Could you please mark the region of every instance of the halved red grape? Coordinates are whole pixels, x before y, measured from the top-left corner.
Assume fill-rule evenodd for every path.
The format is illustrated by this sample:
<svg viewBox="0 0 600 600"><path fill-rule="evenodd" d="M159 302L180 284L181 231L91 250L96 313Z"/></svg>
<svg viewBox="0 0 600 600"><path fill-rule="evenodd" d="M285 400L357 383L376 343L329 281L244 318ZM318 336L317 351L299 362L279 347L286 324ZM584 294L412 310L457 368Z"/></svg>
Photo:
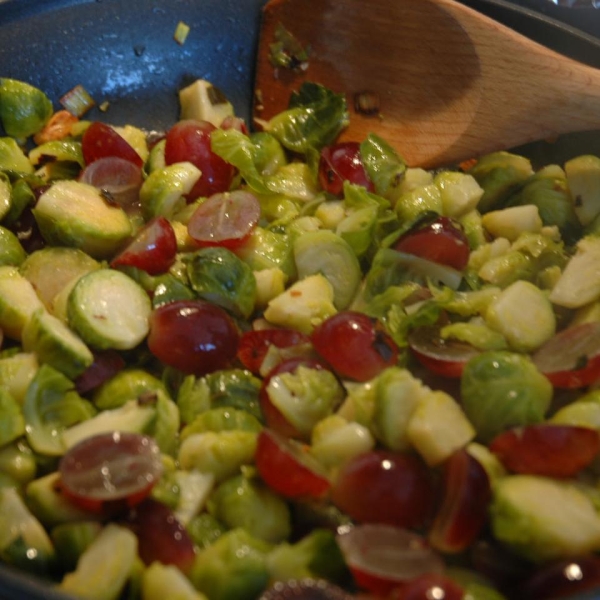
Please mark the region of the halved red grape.
<svg viewBox="0 0 600 600"><path fill-rule="evenodd" d="M317 461L311 457L306 446L299 442L287 438L273 430L263 428L258 437L255 459L256 466L262 478L269 487L288 498L319 498L324 496L328 491L331 485L329 478Z"/></svg>
<svg viewBox="0 0 600 600"><path fill-rule="evenodd" d="M438 326L424 326L416 328L409 333L408 340L411 350L417 359L425 368L438 375L449 378L460 378L467 361L481 353L478 349L468 344L455 340L445 340L441 338Z"/></svg>
<svg viewBox="0 0 600 600"><path fill-rule="evenodd" d="M360 523L380 523L402 527L416 528L421 526L427 521L431 514L435 494L430 472L423 462L415 455L383 450L374 450L354 457L341 468L331 491L332 502L354 520Z"/></svg>
<svg viewBox="0 0 600 600"><path fill-rule="evenodd" d="M319 180L322 188L333 195L340 196L343 191L344 180L356 184L361 185L370 191L374 192L374 186L367 174L361 156L359 143L350 141L335 144L322 149L319 164Z"/></svg>
<svg viewBox="0 0 600 600"><path fill-rule="evenodd" d="M307 335L295 330L285 329L264 329L260 330L253 330L242 333L238 347L238 358L243 365L249 370L256 374L260 372L261 365L271 345L279 348L286 348L300 344L309 343L310 339Z"/></svg>
<svg viewBox="0 0 600 600"><path fill-rule="evenodd" d="M335 372L344 377L359 381L368 381L377 375L386 368L397 363L399 351L394 341L377 321L360 312L350 311L341 311L330 317L314 329L311 338L316 351L329 363Z"/></svg>
<svg viewBox="0 0 600 600"><path fill-rule="evenodd" d="M429 541L434 548L446 553L458 553L468 548L481 532L487 520L489 503L491 499L491 491L489 479L487 473L480 463L463 448L454 452L448 460L443 464L443 495L442 500L429 533Z"/></svg>
<svg viewBox="0 0 600 600"><path fill-rule="evenodd" d="M139 193L143 180L141 167L126 159L114 156L107 156L96 160L86 166L78 179L82 182L94 186L109 195L111 202L115 203L129 213L139 211Z"/></svg>
<svg viewBox="0 0 600 600"><path fill-rule="evenodd" d="M150 221L139 231L131 242L111 261L110 266L114 268L121 266L132 266L154 275L166 272L175 261L177 250L177 239L171 223L164 217L160 216Z"/></svg>
<svg viewBox="0 0 600 600"><path fill-rule="evenodd" d="M393 591L388 600L463 600L465 593L461 586L447 576L439 573L426 573L412 579Z"/></svg>
<svg viewBox="0 0 600 600"><path fill-rule="evenodd" d="M172 511L165 505L152 498L147 498L130 512L127 519L127 524L134 532L138 539L138 552L140 557L147 566L156 561L164 564L175 565L185 573L192 565L195 557L194 544L186 529L177 519Z"/></svg>
<svg viewBox="0 0 600 600"><path fill-rule="evenodd" d="M256 226L260 217L261 209L257 199L252 193L241 190L236 191L214 194L199 205L192 215L188 223L188 232L191 238L201 247L212 246L222 246L231 249L237 247L246 241Z"/></svg>
<svg viewBox="0 0 600 600"><path fill-rule="evenodd" d="M192 163L203 173L188 195L191 200L201 197L207 197L213 194L229 190L235 171L233 166L214 153L211 148L211 133L217 128L207 121L195 120L182 120L174 125L166 134L165 159L167 165L187 161Z"/></svg>
<svg viewBox="0 0 600 600"><path fill-rule="evenodd" d="M525 581L524 585L520 588L524 597L531 600L551 600L557 598L570 598L581 592L596 590L600 593L600 557L590 555L561 559L539 567L533 575Z"/></svg>
<svg viewBox="0 0 600 600"><path fill-rule="evenodd" d="M263 593L258 600L350 600L354 597L341 588L325 580L307 578L298 580L282 581L276 582Z"/></svg>
<svg viewBox="0 0 600 600"><path fill-rule="evenodd" d="M220 307L201 300L181 300L162 305L154 310L150 317L150 329L147 341L150 350L160 361L185 373L201 376L229 366L236 356L239 337L239 332L234 322L227 312Z"/></svg>
<svg viewBox="0 0 600 600"><path fill-rule="evenodd" d="M337 542L357 585L361 588L382 596L387 596L392 590L401 586L410 580L425 574L441 573L444 568L444 561L428 544L422 536L408 530L387 525L373 524L364 524L348 528L337 535Z"/></svg>
<svg viewBox="0 0 600 600"><path fill-rule="evenodd" d="M468 240L461 225L456 221L448 217L440 216L432 222L415 230L411 230L400 238L394 245L395 250L415 255L428 260L451 267L460 271L467 266L470 254L470 249Z"/></svg>
<svg viewBox="0 0 600 600"><path fill-rule="evenodd" d="M75 385L78 393L84 394L94 389L112 377L126 366L125 360L121 354L114 350L109 350L94 353L94 361L75 381Z"/></svg>
<svg viewBox="0 0 600 600"><path fill-rule="evenodd" d="M147 497L162 474L162 465L159 448L152 438L140 434L116 431L96 435L83 440L68 450L59 463L60 485L66 496L79 506L94 512L105 513L112 513L134 506Z"/></svg>
<svg viewBox="0 0 600 600"><path fill-rule="evenodd" d="M551 382L555 387L567 389L575 389L588 386L600 379L600 322L591 322L569 327L559 332L537 350L532 356L532 360L537 367Z"/></svg>
<svg viewBox="0 0 600 600"><path fill-rule="evenodd" d="M117 157L131 162L139 167L143 166L143 160L131 145L114 129L108 125L95 121L87 128L82 137L82 150L85 163L88 165L99 159L107 157Z"/></svg>
<svg viewBox="0 0 600 600"><path fill-rule="evenodd" d="M511 429L496 436L489 445L490 449L510 471L523 474L534 474L560 478L571 477L589 465L600 452L600 435L597 430L579 426L543 423Z"/></svg>

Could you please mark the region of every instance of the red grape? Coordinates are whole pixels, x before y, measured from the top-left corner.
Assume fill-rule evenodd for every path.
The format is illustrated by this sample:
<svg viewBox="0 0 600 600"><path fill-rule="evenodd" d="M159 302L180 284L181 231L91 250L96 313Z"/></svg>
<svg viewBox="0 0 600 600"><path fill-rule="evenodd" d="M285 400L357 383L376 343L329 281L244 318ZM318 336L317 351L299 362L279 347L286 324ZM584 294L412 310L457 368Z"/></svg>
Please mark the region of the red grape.
<svg viewBox="0 0 600 600"><path fill-rule="evenodd" d="M187 161L192 163L203 173L188 195L191 200L201 197L207 197L213 194L229 190L234 174L234 168L211 150L211 133L217 128L207 121L195 120L183 120L174 125L167 133L165 147L165 160L167 165Z"/></svg>
<svg viewBox="0 0 600 600"><path fill-rule="evenodd" d="M274 346L278 348L284 348L310 342L310 338L306 335L295 330L283 329L265 329L248 331L242 334L238 348L238 358L243 365L249 370L256 374L259 374L261 366L270 346Z"/></svg>
<svg viewBox="0 0 600 600"><path fill-rule="evenodd" d="M272 430L264 429L259 433L255 458L256 466L263 480L274 490L288 498L316 498L323 497L328 491L331 485L329 479L317 461L310 456L305 446L299 442L287 438Z"/></svg>
<svg viewBox="0 0 600 600"><path fill-rule="evenodd" d="M99 159L107 157L117 157L131 162L140 168L143 164L143 160L131 145L114 129L108 125L100 122L93 122L86 130L82 137L82 150L85 163L88 165Z"/></svg>
<svg viewBox="0 0 600 600"><path fill-rule="evenodd" d="M141 434L121 432L111 432L96 435L83 440L68 450L59 463L60 485L65 495L78 505L88 510L103 513L112 513L137 504L147 497L163 471L159 448L154 440Z"/></svg>
<svg viewBox="0 0 600 600"><path fill-rule="evenodd" d="M337 537L338 544L357 585L377 595L386 596L393 590L424 574L440 573L444 567L442 559L434 550L430 548L424 538L407 530L387 525L376 525L371 524L355 526L340 533Z"/></svg>
<svg viewBox="0 0 600 600"><path fill-rule="evenodd" d="M480 533L487 519L489 503L491 499L491 490L488 476L482 465L463 448L454 452L444 464L444 491L441 505L438 510L429 534L429 541L433 547L446 553L456 553L467 549Z"/></svg>
<svg viewBox="0 0 600 600"><path fill-rule="evenodd" d="M408 339L411 350L419 362L426 368L434 373L443 377L454 378L460 378L467 362L472 358L481 353L478 349L468 344L455 340L445 340L441 338L438 327L423 326L417 328L410 332Z"/></svg>
<svg viewBox="0 0 600 600"><path fill-rule="evenodd" d="M148 498L132 510L128 517L127 524L134 532L138 538L138 552L140 557L147 566L156 561L161 563L174 565L184 572L190 568L195 558L195 553L193 541L183 526L168 507L152 498Z"/></svg>
<svg viewBox="0 0 600 600"><path fill-rule="evenodd" d="M401 586L391 594L389 600L462 600L464 596L464 591L458 584L448 577L439 573L427 573L418 576Z"/></svg>
<svg viewBox="0 0 600 600"><path fill-rule="evenodd" d="M468 240L460 224L448 217L440 216L431 223L403 235L394 245L395 250L413 255L460 270L462 270L467 266L470 254L470 249Z"/></svg>
<svg viewBox="0 0 600 600"><path fill-rule="evenodd" d="M387 334L377 321L362 313L351 311L341 311L326 320L314 329L311 338L316 351L330 364L334 371L341 376L360 381L368 381L377 375L386 368L397 363L399 350L392 338Z"/></svg>
<svg viewBox="0 0 600 600"><path fill-rule="evenodd" d="M574 389L588 386L600 379L600 322L589 322L567 328L558 333L549 340L533 354L532 359L537 368L549 379L554 386L559 388Z"/></svg>
<svg viewBox="0 0 600 600"><path fill-rule="evenodd" d="M434 490L429 471L423 462L414 455L382 450L375 450L360 455L352 459L342 467L332 488L331 497L334 504L358 523L383 523L400 527L420 527L427 521L431 514Z"/></svg>
<svg viewBox="0 0 600 600"><path fill-rule="evenodd" d="M596 556L582 556L562 559L540 567L536 571L525 583L521 589L523 596L530 600L550 600L556 598L570 598L580 592L584 592L596 589L600 591L600 558Z"/></svg>
<svg viewBox="0 0 600 600"><path fill-rule="evenodd" d="M239 337L239 332L233 320L222 308L202 300L181 300L162 305L154 310L150 317L150 330L147 340L148 346L153 355L166 364L188 374L203 375L228 367L236 356Z"/></svg>
<svg viewBox="0 0 600 600"><path fill-rule="evenodd" d="M579 426L552 424L535 424L524 427L512 429L501 433L493 439L489 446L490 449L510 471L523 474L534 474L561 478L572 477L592 462L600 449L600 435L597 430Z"/></svg>
<svg viewBox="0 0 600 600"><path fill-rule="evenodd" d="M171 223L164 217L157 217L149 222L140 230L132 241L111 261L110 266L114 268L121 266L132 266L154 275L166 272L175 261L177 250L177 240Z"/></svg>
<svg viewBox="0 0 600 600"><path fill-rule="evenodd" d="M255 228L260 217L260 205L257 199L251 192L237 190L232 192L214 194L199 205L190 218L188 225L188 232L191 238L200 246L222 246L233 249L244 243Z"/></svg>
<svg viewBox="0 0 600 600"><path fill-rule="evenodd" d="M343 185L345 181L364 186L368 191L373 192L374 187L366 172L360 153L360 144L356 142L342 142L322 148L319 164L319 181L324 190L336 196L341 196L343 192Z"/></svg>
<svg viewBox="0 0 600 600"><path fill-rule="evenodd" d="M125 360L121 354L115 350L101 351L94 354L94 361L75 381L76 388L79 394L84 394L94 389L115 375L126 366Z"/></svg>
<svg viewBox="0 0 600 600"><path fill-rule="evenodd" d="M143 180L141 167L126 159L115 156L107 156L94 161L83 170L79 178L81 182L91 185L101 190L110 197L110 201L120 206L129 213L139 208L139 193Z"/></svg>

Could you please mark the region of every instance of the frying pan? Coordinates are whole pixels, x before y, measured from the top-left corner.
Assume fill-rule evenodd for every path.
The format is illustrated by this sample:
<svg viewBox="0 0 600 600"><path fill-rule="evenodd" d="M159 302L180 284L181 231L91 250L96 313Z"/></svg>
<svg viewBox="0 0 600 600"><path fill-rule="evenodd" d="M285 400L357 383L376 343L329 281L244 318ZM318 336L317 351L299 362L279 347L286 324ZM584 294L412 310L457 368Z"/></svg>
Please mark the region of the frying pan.
<svg viewBox="0 0 600 600"><path fill-rule="evenodd" d="M198 78L208 79L223 91L233 104L238 115L250 122L255 51L258 38L262 0L8 0L0 0L0 75L26 81L45 91L58 107L58 98L78 84L82 84L99 104L108 101L108 109L103 115L96 109L86 115L120 125L128 123L161 132L178 119L178 90ZM536 41L600 69L600 10L567 8L554 5L548 0L521 0L519 5L503 0L461 0ZM530 157L534 165L557 161L585 152L600 154L600 137L596 132L565 136L557 143L541 142L517 149ZM43 583L0 564L0 600L65 600L66 596L56 593ZM190 33L183 46L174 42L173 35L179 20L190 26ZM600 592L577 596L578 600L600 598Z"/></svg>

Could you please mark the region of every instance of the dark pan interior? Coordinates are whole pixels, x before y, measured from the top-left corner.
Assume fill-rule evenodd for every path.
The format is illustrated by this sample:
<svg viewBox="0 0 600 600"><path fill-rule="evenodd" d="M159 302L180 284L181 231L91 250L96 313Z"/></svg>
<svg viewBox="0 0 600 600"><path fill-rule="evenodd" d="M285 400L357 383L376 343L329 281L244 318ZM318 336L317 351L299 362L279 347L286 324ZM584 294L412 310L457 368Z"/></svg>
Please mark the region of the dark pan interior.
<svg viewBox="0 0 600 600"><path fill-rule="evenodd" d="M0 0L0 75L28 81L45 91L58 107L58 98L77 84L83 84L98 103L109 101L108 111L101 118L116 124L129 123L161 131L174 123L178 116L177 90L198 78L208 79L220 88L232 102L238 114L249 120L251 114L254 59L263 0ZM600 68L600 10L557 7L548 0L521 0L518 5L504 0L462 0L465 4L483 12L533 39L577 60ZM600 137L595 131L563 137L558 143L541 142L521 148L537 165L553 161L563 162L567 157L586 152L600 154ZM51 590L43 583L0 565L0 600L59 600L67 597ZM178 45L172 38L179 20L192 28L184 45ZM600 597L599 592L577 597L582 600ZM101 117L99 112L91 112L89 118Z"/></svg>

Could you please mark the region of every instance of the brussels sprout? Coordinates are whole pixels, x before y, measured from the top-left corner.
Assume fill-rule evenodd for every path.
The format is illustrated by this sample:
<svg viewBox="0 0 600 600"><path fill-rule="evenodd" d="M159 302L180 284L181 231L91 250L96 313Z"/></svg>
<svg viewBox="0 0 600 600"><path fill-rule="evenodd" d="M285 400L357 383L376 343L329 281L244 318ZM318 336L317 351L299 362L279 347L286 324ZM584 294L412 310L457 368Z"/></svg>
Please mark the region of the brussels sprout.
<svg viewBox="0 0 600 600"><path fill-rule="evenodd" d="M29 154L29 159L33 165L38 165L44 159L50 158L56 161L63 162L69 162L76 163L79 168L85 168L85 162L83 156L81 142L68 138L66 139L56 140L50 141L35 147Z"/></svg>
<svg viewBox="0 0 600 600"><path fill-rule="evenodd" d="M285 197L305 202L312 200L316 197L318 190L314 177L309 165L301 162L294 162L282 166L271 176L267 180L267 187L272 193L284 195Z"/></svg>
<svg viewBox="0 0 600 600"><path fill-rule="evenodd" d="M256 297L256 282L251 268L228 249L221 247L210 247L196 251L185 258L189 280L193 289L200 297L220 306L233 313L244 318L248 318L254 310Z"/></svg>
<svg viewBox="0 0 600 600"><path fill-rule="evenodd" d="M111 257L132 234L132 225L124 210L115 204L109 204L102 195L101 191L91 185L77 181L66 180L54 182L40 197L33 210L34 216L44 240L52 245L78 248L95 258L101 259Z"/></svg>
<svg viewBox="0 0 600 600"><path fill-rule="evenodd" d="M83 521L75 523L66 523L58 525L51 530L50 535L56 551L60 565L63 571L73 571L76 569L78 560L91 544L101 531L102 527L100 523L93 521Z"/></svg>
<svg viewBox="0 0 600 600"><path fill-rule="evenodd" d="M0 327L5 335L14 339L20 341L23 328L36 310L44 308L31 283L21 275L15 266L0 266Z"/></svg>
<svg viewBox="0 0 600 600"><path fill-rule="evenodd" d="M54 548L48 535L41 524L31 513L15 488L0 488L0 558L5 562L29 572L47 576L51 574L56 557Z"/></svg>
<svg viewBox="0 0 600 600"><path fill-rule="evenodd" d="M349 115L344 94L337 94L318 84L305 81L299 91L292 93L289 109L275 116L266 124L265 129L279 140L284 147L294 152L306 153L315 148L319 149L333 142L348 123Z"/></svg>
<svg viewBox="0 0 600 600"><path fill-rule="evenodd" d="M0 358L0 387L8 391L18 403L22 405L27 390L31 381L34 377L39 366L37 358L33 353L19 352Z"/></svg>
<svg viewBox="0 0 600 600"><path fill-rule="evenodd" d="M176 453L179 439L180 419L179 411L176 403L171 400L166 393L159 391L156 394L155 407L156 415L147 431L156 441L162 453L169 455L173 455Z"/></svg>
<svg viewBox="0 0 600 600"><path fill-rule="evenodd" d="M485 262L477 272L477 275L485 282L494 286L504 288L519 280L532 280L537 272L536 263L534 259L530 256L517 250L510 250L500 256L496 256Z"/></svg>
<svg viewBox="0 0 600 600"><path fill-rule="evenodd" d="M257 442L257 434L253 432L236 430L216 432L210 431L202 433L195 433L183 440L179 448L178 459L183 469L195 469L203 473L211 473L217 481L222 481L238 473L241 466L253 463Z"/></svg>
<svg viewBox="0 0 600 600"><path fill-rule="evenodd" d="M216 432L238 430L258 433L262 430L262 425L258 419L245 410L240 410L230 407L220 407L211 409L196 416L195 419L184 428L181 433L181 439L183 440L195 433L203 433L207 431L212 431Z"/></svg>
<svg viewBox="0 0 600 600"><path fill-rule="evenodd" d="M278 140L272 135L264 131L260 131L250 134L250 139L254 147L253 157L257 169L261 175L266 176L273 175L279 168L287 163L287 158L284 149Z"/></svg>
<svg viewBox="0 0 600 600"><path fill-rule="evenodd" d="M226 532L221 536L210 546L199 553L188 575L196 588L213 600L253 600L258 597L268 584L269 574L266 562L266 556L272 546L265 541L255 538L243 529L239 528Z"/></svg>
<svg viewBox="0 0 600 600"><path fill-rule="evenodd" d="M452 567L447 570L447 575L461 586L464 591L464 600L506 600L505 596L503 595L494 588L491 582L481 575L479 573L456 567Z"/></svg>
<svg viewBox="0 0 600 600"><path fill-rule="evenodd" d="M600 197L599 193L600 185L600 158L592 155L582 155L573 158L565 162L565 174L574 210L580 222L585 226L590 225L600 213Z"/></svg>
<svg viewBox="0 0 600 600"><path fill-rule="evenodd" d="M314 369L301 365L293 372L284 372L271 377L266 389L270 401L297 430L308 439L317 422L331 414L341 403L345 396L345 390L331 371L324 369Z"/></svg>
<svg viewBox="0 0 600 600"><path fill-rule="evenodd" d="M554 169L550 166L541 170L530 179L516 195L509 200L511 206L536 206L543 225L548 226L557 226L566 243L571 244L581 237L582 231L582 225L576 213L577 209L573 204L564 172L560 168Z"/></svg>
<svg viewBox="0 0 600 600"><path fill-rule="evenodd" d="M94 392L92 400L96 407L101 410L118 408L130 400L151 399L160 393L167 394L167 390L164 384L153 375L143 369L133 368L121 370L111 378L99 386Z"/></svg>
<svg viewBox="0 0 600 600"><path fill-rule="evenodd" d="M261 386L261 380L248 371L240 369L225 369L207 375L206 380L210 393L211 408L228 407L246 411L261 422L263 418L259 401L259 394Z"/></svg>
<svg viewBox="0 0 600 600"><path fill-rule="evenodd" d="M112 523L105 526L84 552L78 562L76 570L67 574L57 588L75 596L84 597L94 600L118 600L133 570L137 557L137 539L134 533L124 527Z"/></svg>
<svg viewBox="0 0 600 600"><path fill-rule="evenodd" d="M250 479L243 475L238 475L223 482L215 489L209 498L207 506L209 512L221 522L231 529L242 528L254 537L272 543L278 543L286 539L291 531L291 516L289 508L286 502L258 479Z"/></svg>
<svg viewBox="0 0 600 600"><path fill-rule="evenodd" d="M260 227L256 227L249 239L236 251L237 255L255 271L259 271L267 268L278 267L283 271L287 278L294 278L296 275L296 267L293 255L293 248L288 236L284 234L275 232Z"/></svg>
<svg viewBox="0 0 600 600"><path fill-rule="evenodd" d="M257 148L249 137L240 131L233 129L216 129L211 135L211 148L213 152L237 168L241 176L252 190L258 193L268 194L269 190L265 184L263 172L257 163ZM276 142L275 138L270 137Z"/></svg>
<svg viewBox="0 0 600 600"><path fill-rule="evenodd" d="M69 328L61 320L42 309L34 311L29 320L25 325L22 332L22 344L25 351L35 352L41 362L45 363L64 373L68 377L73 379L82 374L94 361L93 354L83 341Z"/></svg>
<svg viewBox="0 0 600 600"><path fill-rule="evenodd" d="M524 426L542 421L552 399L553 389L549 380L538 371L533 363L527 356L505 351L490 351L482 353L469 361L465 367L461 380L461 394L463 408L477 432L478 439L486 442L505 429L512 427Z"/></svg>
<svg viewBox="0 0 600 600"><path fill-rule="evenodd" d="M267 563L272 581L280 581L299 580L305 578L317 579L321 578L338 583L346 583L351 579L343 557L335 539L335 535L332 531L324 529L316 529L294 544L284 543L278 545L267 555Z"/></svg>
<svg viewBox="0 0 600 600"><path fill-rule="evenodd" d="M26 138L38 132L51 117L53 110L52 104L48 97L40 90L29 84L11 78L0 78L0 120L7 134L15 138Z"/></svg>
<svg viewBox="0 0 600 600"><path fill-rule="evenodd" d="M36 458L31 448L24 439L20 439L0 449L0 472L19 484L25 485L35 478L36 474L37 468Z"/></svg>
<svg viewBox="0 0 600 600"><path fill-rule="evenodd" d="M189 193L201 175L200 170L189 162L182 162L166 166L163 168L152 170L140 189L140 200L145 221L161 215L170 219L180 208L186 204L185 195Z"/></svg>
<svg viewBox="0 0 600 600"><path fill-rule="evenodd" d="M374 184L376 192L382 196L389 197L393 196L403 178L407 168L405 161L387 142L375 134L371 134L360 144L360 154L367 173L370 179Z"/></svg>
<svg viewBox="0 0 600 600"><path fill-rule="evenodd" d="M181 420L183 424L187 424L192 423L196 416L204 412L210 408L211 402L210 390L206 378L197 378L192 375L188 375L183 380L177 391L176 402L179 409Z"/></svg>
<svg viewBox="0 0 600 600"><path fill-rule="evenodd" d="M568 482L543 477L527 475L513 475L497 481L493 489L493 497L490 509L491 526L494 536L503 544L519 555L533 561L544 561L596 552L600 549L600 519L590 499L574 485Z"/></svg>
<svg viewBox="0 0 600 600"><path fill-rule="evenodd" d="M46 527L53 527L60 524L91 520L95 519L89 512L71 502L62 492L60 485L60 475L56 470L28 483L25 489L25 500L33 515Z"/></svg>
<svg viewBox="0 0 600 600"><path fill-rule="evenodd" d="M204 512L199 514L190 521L186 528L195 545L202 549L206 548L213 544L219 537L224 534L227 529L224 524L220 523L211 513Z"/></svg>
<svg viewBox="0 0 600 600"><path fill-rule="evenodd" d="M334 294L334 305L339 310L346 309L356 295L362 278L362 274L359 262L350 245L339 236L328 230L322 230L314 232L308 232L298 237L294 243L294 256L298 271L299 278L304 279L312 275L321 274L329 281L333 288Z"/></svg>
<svg viewBox="0 0 600 600"><path fill-rule="evenodd" d="M80 397L75 390L73 383L62 374L48 365L44 364L40 367L30 384L26 394L23 406L23 412L26 422L27 438L33 449L41 454L53 456L59 456L63 454L65 449L62 443L62 438L58 433L70 426L90 418L96 413L92 404Z"/></svg>
<svg viewBox="0 0 600 600"><path fill-rule="evenodd" d="M23 174L32 174L34 170L33 166L23 151L14 139L9 137L2 137L0 140L0 171L4 171L14 175Z"/></svg>
<svg viewBox="0 0 600 600"><path fill-rule="evenodd" d="M0 447L7 445L25 434L25 421L19 404L5 387L0 387Z"/></svg>
<svg viewBox="0 0 600 600"><path fill-rule="evenodd" d="M495 331L483 323L479 322L456 322L445 326L440 329L440 337L445 340L450 339L454 339L468 344L476 348L483 350L502 350L507 349L507 343L505 338L502 334Z"/></svg>
<svg viewBox="0 0 600 600"><path fill-rule="evenodd" d="M33 284L39 297L50 312L54 311L54 302L58 294L79 278L89 272L100 268L102 264L78 248L47 246L29 254L19 269L20 273Z"/></svg>
<svg viewBox="0 0 600 600"><path fill-rule="evenodd" d="M396 200L395 209L401 222L411 222L421 214L427 212L432 211L438 214L442 214L443 210L443 206L441 194L439 189L434 183L418 187L404 194Z"/></svg>
<svg viewBox="0 0 600 600"><path fill-rule="evenodd" d="M483 213L501 207L506 201L510 194L534 174L530 161L524 157L504 151L500 151L483 156L477 162L468 172L474 177L485 192L477 205L478 210Z"/></svg>
<svg viewBox="0 0 600 600"><path fill-rule="evenodd" d="M176 567L172 565L165 565L159 562L155 562L143 571L141 583L141 589L143 600L163 600L166 598L172 598L178 600L207 600L206 596L195 589L187 577Z"/></svg>

